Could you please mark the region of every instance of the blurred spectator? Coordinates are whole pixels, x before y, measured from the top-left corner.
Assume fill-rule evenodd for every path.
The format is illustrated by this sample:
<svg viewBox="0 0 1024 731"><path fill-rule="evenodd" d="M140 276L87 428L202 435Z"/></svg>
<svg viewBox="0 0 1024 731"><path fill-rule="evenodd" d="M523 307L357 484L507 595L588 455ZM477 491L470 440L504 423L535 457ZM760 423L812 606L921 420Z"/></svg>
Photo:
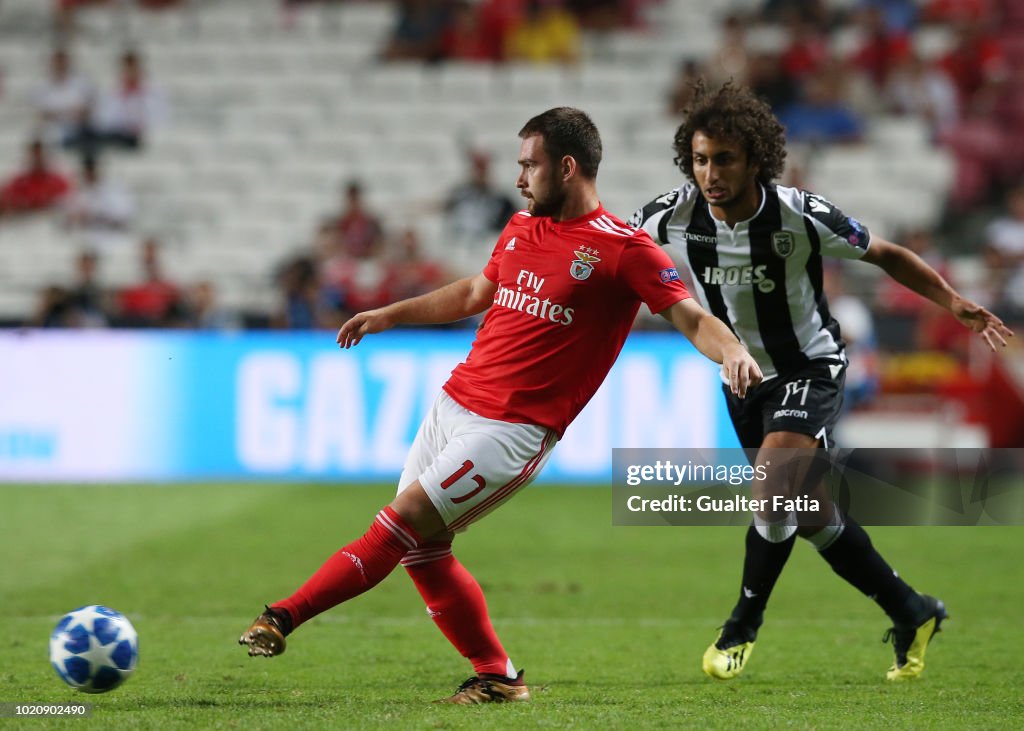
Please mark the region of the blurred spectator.
<svg viewBox="0 0 1024 731"><path fill-rule="evenodd" d="M1008 154L1013 150L1013 142L1008 138L1015 133L1010 130L1004 130L997 121L986 116L964 119L945 133L940 141L953 153L956 163L955 184L950 193L950 205L956 212L964 213L985 200L999 178L1005 165L1015 159Z"/></svg>
<svg viewBox="0 0 1024 731"><path fill-rule="evenodd" d="M0 186L0 216L6 216L36 212L53 207L65 197L71 189L70 181L61 173L50 167L43 142L35 139L27 148L27 165L25 169L15 174Z"/></svg>
<svg viewBox="0 0 1024 731"><path fill-rule="evenodd" d="M135 212L134 202L122 187L102 177L98 163L94 157L86 157L82 162L81 180L75 192L66 199L64 206L66 223L71 230L80 235L86 245L101 251L110 246L121 242L133 223Z"/></svg>
<svg viewBox="0 0 1024 731"><path fill-rule="evenodd" d="M508 60L541 63L576 63L580 53L580 28L577 20L562 4L560 0L526 0L523 14L510 30L506 42L506 56Z"/></svg>
<svg viewBox="0 0 1024 731"><path fill-rule="evenodd" d="M143 146L147 135L167 117L168 108L164 94L146 78L140 57L133 50L121 54L119 79L116 87L97 96L85 121L65 140L66 146L78 148L84 156L96 156L106 146L135 150Z"/></svg>
<svg viewBox="0 0 1024 731"><path fill-rule="evenodd" d="M845 143L858 141L862 135L862 123L845 102L842 94L844 78L838 67L816 74L804 84L805 93L804 100L791 105L780 112L779 119L786 128L787 139L791 142L826 143Z"/></svg>
<svg viewBox="0 0 1024 731"><path fill-rule="evenodd" d="M63 144L75 138L87 118L95 92L92 82L83 76L74 72L69 54L65 49L57 49L51 55L49 79L34 90L32 94L32 103L39 116L42 134L45 140L51 144Z"/></svg>
<svg viewBox="0 0 1024 731"><path fill-rule="evenodd" d="M780 63L785 74L792 82L800 83L821 70L829 58L827 38L814 23L807 21L793 21L789 27L789 42L780 57Z"/></svg>
<svg viewBox="0 0 1024 731"><path fill-rule="evenodd" d="M832 13L826 0L765 0L761 9L761 17L768 22L783 24L800 23L809 25L813 28L822 31L827 30L832 23Z"/></svg>
<svg viewBox="0 0 1024 731"><path fill-rule="evenodd" d="M392 281L389 294L391 302L427 293L445 284L450 278L441 265L423 255L418 235L414 229L406 228L401 232L395 245L396 250L391 263L391 277Z"/></svg>
<svg viewBox="0 0 1024 731"><path fill-rule="evenodd" d="M951 204L956 211L963 212L985 200L991 192L1014 182L1024 171L1024 138L1020 134L1012 110L1015 105L1024 111L1024 102L1019 97L1020 86L1015 89L1010 80L1002 51L994 39L981 36L980 23L963 24L962 31L974 40L967 39L944 59L943 65L956 84L960 101L960 119L957 124L944 130L940 140L953 154L956 160L956 185L951 192Z"/></svg>
<svg viewBox="0 0 1024 731"><path fill-rule="evenodd" d="M986 246L991 277L996 286L997 300L996 307L1018 316L1024 312L1024 184L1018 184L1006 193L1006 212L990 223L985 232Z"/></svg>
<svg viewBox="0 0 1024 731"><path fill-rule="evenodd" d="M993 9L991 0L927 0L924 4L923 15L925 20L930 23L954 23L972 19L991 17Z"/></svg>
<svg viewBox="0 0 1024 731"><path fill-rule="evenodd" d="M679 62L676 74L668 93L667 103L669 115L674 118L680 118L689 106L694 94L694 85L702 76L702 71L699 62L692 58L685 58Z"/></svg>
<svg viewBox="0 0 1024 731"><path fill-rule="evenodd" d="M1018 0L997 0L996 4L999 6L999 13L1000 27L1005 40L1016 39L1018 47L1021 40L1021 31L1024 30L1024 5Z"/></svg>
<svg viewBox="0 0 1024 731"><path fill-rule="evenodd" d="M849 411L868 406L879 391L879 362L874 330L874 321L870 310L863 300L846 292L839 266L827 266L824 270L824 289L828 302L829 311L839 324L841 336L846 345L846 353L849 363L846 374L843 410Z"/></svg>
<svg viewBox="0 0 1024 731"><path fill-rule="evenodd" d="M37 327L52 328L88 328L103 327L107 325L106 305L106 294L100 286L96 278L97 258L94 253L87 250L80 253L76 259L76 269L75 280L70 288L57 284L50 284L42 289L36 311L27 324Z"/></svg>
<svg viewBox="0 0 1024 731"><path fill-rule="evenodd" d="M918 54L911 52L892 69L884 91L888 109L896 113L917 115L929 124L934 140L951 131L959 117L959 106L957 92L947 74L940 68L930 66Z"/></svg>
<svg viewBox="0 0 1024 731"><path fill-rule="evenodd" d="M68 304L75 314L77 327L103 327L108 324L109 296L100 283L97 275L99 260L97 254L90 250L83 250L76 259L76 280L67 293Z"/></svg>
<svg viewBox="0 0 1024 731"><path fill-rule="evenodd" d="M378 249L362 257L353 257L342 254L331 258L323 264L319 280L322 286L319 297L328 303L336 313L353 313L383 306L395 300L392 290L395 282L393 265Z"/></svg>
<svg viewBox="0 0 1024 731"><path fill-rule="evenodd" d="M334 307L322 296L314 261L308 257L300 256L286 262L279 271L276 277L276 281L282 301L278 310L271 319L271 326L278 329L299 330L308 330L339 327L341 323Z"/></svg>
<svg viewBox="0 0 1024 731"><path fill-rule="evenodd" d="M957 89L961 103L965 110L974 108L983 113L990 110L995 101L993 97L998 86L1007 79L1009 70L1004 52L1000 43L986 28L986 20L972 19L957 23L957 44L941 61L942 68L947 72Z"/></svg>
<svg viewBox="0 0 1024 731"><path fill-rule="evenodd" d="M866 73L877 89L881 89L885 86L893 70L909 56L912 46L908 35L902 32L894 32L888 27L882 7L870 7L861 12L860 19L864 36L862 44L853 54L850 60L855 67Z"/></svg>
<svg viewBox="0 0 1024 731"><path fill-rule="evenodd" d="M890 34L910 34L917 25L919 10L918 3L913 0L860 0L857 7L861 11L879 10L883 16L885 27Z"/></svg>
<svg viewBox="0 0 1024 731"><path fill-rule="evenodd" d="M317 278L317 294L318 306L334 313L340 321L354 313L349 308L346 276L353 268L352 262L356 260L346 251L342 237L335 222L329 219L321 223L313 244L313 270ZM370 251L378 251L376 242Z"/></svg>
<svg viewBox="0 0 1024 731"><path fill-rule="evenodd" d="M479 3L472 0L457 0L453 6L451 18L442 35L441 44L441 55L445 60L456 61L501 61L502 51L501 46L489 42L484 29L484 23Z"/></svg>
<svg viewBox="0 0 1024 731"><path fill-rule="evenodd" d="M362 185L357 181L351 181L346 186L344 207L334 223L340 238L340 245L345 255L358 258L367 256L379 249L383 235L383 228L378 217L365 207Z"/></svg>
<svg viewBox="0 0 1024 731"><path fill-rule="evenodd" d="M321 269L324 262L337 255L342 255L341 235L335 218L324 218L319 224L313 243L313 256Z"/></svg>
<svg viewBox="0 0 1024 731"><path fill-rule="evenodd" d="M94 124L96 131L103 143L135 150L143 145L146 137L167 115L166 99L162 91L154 86L147 78L143 68L141 59L136 52L127 51L120 57L120 74L118 86L99 97L94 113Z"/></svg>
<svg viewBox="0 0 1024 731"><path fill-rule="evenodd" d="M799 84L785 73L779 55L772 53L759 53L750 61L748 81L749 86L756 95L764 99L772 108L776 114L796 102L800 91Z"/></svg>
<svg viewBox="0 0 1024 731"><path fill-rule="evenodd" d="M475 249L501 231L514 213L518 210L510 197L494 189L491 180L489 155L481 150L469 149L466 154L469 165L469 175L467 180L453 188L445 202L446 222L449 241L454 248L470 248Z"/></svg>
<svg viewBox="0 0 1024 731"><path fill-rule="evenodd" d="M142 275L142 279L138 284L127 287L120 292L117 299L117 305L119 324L130 327L166 327L180 318L183 303L181 294L178 286L164 277L160 260L160 244L155 238L146 238L140 247Z"/></svg>
<svg viewBox="0 0 1024 731"><path fill-rule="evenodd" d="M733 79L738 84L747 85L749 68L751 60L747 45L745 24L738 14L728 14L721 23L721 36L716 49L704 65L705 75L712 86L718 86Z"/></svg>
<svg viewBox="0 0 1024 731"><path fill-rule="evenodd" d="M566 0L566 7L576 18L581 26L589 30L600 32L612 32L625 30L641 26L643 20L641 12L645 0Z"/></svg>
<svg viewBox="0 0 1024 731"><path fill-rule="evenodd" d="M186 308L190 325L201 330L211 330L220 331L235 330L241 328L241 322L237 314L224 307L218 302L214 282L207 280L202 280L189 288L186 297Z"/></svg>
<svg viewBox="0 0 1024 731"><path fill-rule="evenodd" d="M413 60L428 61L436 61L442 58L443 37L449 25L449 15L448 4L443 0L401 0L398 6L398 15L395 27L382 54L383 61Z"/></svg>
<svg viewBox="0 0 1024 731"><path fill-rule="evenodd" d="M35 312L29 322L31 326L43 328L65 328L74 326L74 314L69 302L67 292L62 286L50 284L44 287L40 294L40 299Z"/></svg>
<svg viewBox="0 0 1024 731"><path fill-rule="evenodd" d="M480 26L485 45L490 48L493 55L497 60L503 60L505 56L506 40L511 28L517 23L522 11L523 0L479 0L477 5L480 21Z"/></svg>

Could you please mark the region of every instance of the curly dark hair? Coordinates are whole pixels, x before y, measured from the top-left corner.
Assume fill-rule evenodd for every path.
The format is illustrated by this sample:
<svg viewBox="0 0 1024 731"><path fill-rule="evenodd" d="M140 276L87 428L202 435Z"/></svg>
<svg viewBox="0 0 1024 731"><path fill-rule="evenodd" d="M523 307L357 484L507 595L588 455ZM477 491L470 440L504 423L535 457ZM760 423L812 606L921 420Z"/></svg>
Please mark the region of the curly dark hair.
<svg viewBox="0 0 1024 731"><path fill-rule="evenodd" d="M786 155L784 128L774 115L769 105L746 88L737 86L730 80L717 90L709 90L702 79L694 83L694 97L690 105L684 112L685 117L675 133L673 146L676 153L674 162L691 181L696 182L693 172L692 141L695 132L700 131L711 138L732 140L742 143L746 150L749 163L759 166L758 181L767 185L782 174Z"/></svg>

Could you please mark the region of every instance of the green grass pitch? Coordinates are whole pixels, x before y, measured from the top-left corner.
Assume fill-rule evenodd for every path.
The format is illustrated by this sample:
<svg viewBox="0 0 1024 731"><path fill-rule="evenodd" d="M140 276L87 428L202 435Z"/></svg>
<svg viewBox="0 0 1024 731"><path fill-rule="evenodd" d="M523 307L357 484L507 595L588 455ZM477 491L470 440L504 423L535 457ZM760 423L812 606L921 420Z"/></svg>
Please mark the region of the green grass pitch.
<svg viewBox="0 0 1024 731"><path fill-rule="evenodd" d="M207 729L377 728L381 729L638 728L1018 728L1024 726L1024 674L1020 662L1024 528L892 528L871 530L875 543L912 585L945 598L953 618L931 646L925 675L915 683L891 686L883 678L893 655L880 641L888 622L878 608L835 577L809 546L799 543L779 584L746 674L728 684L707 679L700 670L700 657L735 600L742 548L742 528L612 528L609 490L534 485L456 540L457 553L483 584L499 634L536 693L534 703L510 706L440 707L429 702L450 692L472 672L427 618L418 596L401 569L369 593L310 622L290 638L288 653L276 659L249 658L235 640L264 603L288 595L329 554L364 530L391 491L388 487L249 485L0 487L0 608L0 702L93 702L91 719L0 721L19 727ZM60 614L88 602L106 604L127 614L140 633L140 664L134 677L110 694L89 697L64 687L47 663L48 635Z"/></svg>

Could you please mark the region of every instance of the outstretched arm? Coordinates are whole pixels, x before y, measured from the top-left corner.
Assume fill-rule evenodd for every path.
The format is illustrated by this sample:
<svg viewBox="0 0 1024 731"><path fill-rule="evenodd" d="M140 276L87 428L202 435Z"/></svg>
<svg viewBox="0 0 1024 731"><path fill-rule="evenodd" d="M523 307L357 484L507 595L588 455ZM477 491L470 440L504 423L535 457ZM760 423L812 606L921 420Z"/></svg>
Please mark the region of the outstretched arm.
<svg viewBox="0 0 1024 731"><path fill-rule="evenodd" d="M722 365L722 370L728 377L731 391L740 398L745 397L748 388L759 384L764 376L754 359L723 322L706 311L691 298L680 301L659 313L689 339L699 351L712 360Z"/></svg>
<svg viewBox="0 0 1024 731"><path fill-rule="evenodd" d="M915 253L906 248L877 237L873 237L863 259L881 268L896 281L951 312L959 322L973 331L979 333L994 352L998 345L1005 347L1007 343L1006 339L1014 334L996 315L974 302L964 298L954 289L929 265Z"/></svg>
<svg viewBox="0 0 1024 731"><path fill-rule="evenodd" d="M378 333L401 324L438 324L456 321L483 312L492 304L497 285L481 274L465 278L423 295L394 303L385 307L356 314L341 326L336 339L339 346L346 349L359 343L364 335Z"/></svg>

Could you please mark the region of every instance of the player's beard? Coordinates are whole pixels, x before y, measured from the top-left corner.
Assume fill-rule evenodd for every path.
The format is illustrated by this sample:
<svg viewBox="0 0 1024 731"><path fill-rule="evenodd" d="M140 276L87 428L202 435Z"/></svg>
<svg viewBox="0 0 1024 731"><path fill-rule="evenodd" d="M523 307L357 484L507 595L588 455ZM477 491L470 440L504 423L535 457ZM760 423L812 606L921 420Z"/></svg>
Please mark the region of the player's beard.
<svg viewBox="0 0 1024 731"><path fill-rule="evenodd" d="M548 182L548 190L544 200L540 200L534 197L530 199L531 204L529 208L531 215L538 217L552 217L558 214L562 209L566 199L567 195L564 187L556 176L552 175Z"/></svg>

